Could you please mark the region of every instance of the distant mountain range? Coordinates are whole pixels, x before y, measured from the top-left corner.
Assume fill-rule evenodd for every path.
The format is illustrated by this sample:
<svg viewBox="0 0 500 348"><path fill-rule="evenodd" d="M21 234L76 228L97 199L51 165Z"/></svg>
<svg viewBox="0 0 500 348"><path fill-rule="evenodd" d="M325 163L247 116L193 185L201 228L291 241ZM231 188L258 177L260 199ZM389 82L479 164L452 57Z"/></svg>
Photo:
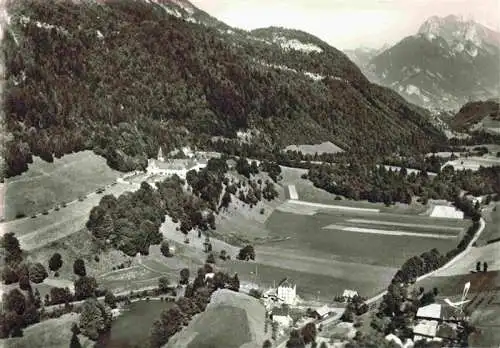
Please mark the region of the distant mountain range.
<svg viewBox="0 0 500 348"><path fill-rule="evenodd" d="M346 51L348 55L362 70L371 81L391 88L413 103L432 110L447 110L458 111L466 102L498 98L500 89L500 34L476 22L455 16L442 17L432 17L425 21L415 35L407 37L391 47L380 50L366 49Z"/></svg>
<svg viewBox="0 0 500 348"><path fill-rule="evenodd" d="M308 33L280 28L266 28L249 32L230 27L184 0L154 0L47 1L25 0L14 3L7 20L8 26L2 47L6 58L6 84L5 103L8 139L6 146L7 176L24 172L35 154L48 161L70 152L91 149L107 158L109 165L122 171L147 166L147 158L155 156L159 144L167 150L189 143L199 146L208 146L214 137L238 140L241 134L252 140L250 145L266 153L294 144L318 143L329 141L343 148L369 156L398 151L421 151L433 144L443 141L444 137L431 123L428 112L408 102L391 90L371 83L345 54Z"/></svg>

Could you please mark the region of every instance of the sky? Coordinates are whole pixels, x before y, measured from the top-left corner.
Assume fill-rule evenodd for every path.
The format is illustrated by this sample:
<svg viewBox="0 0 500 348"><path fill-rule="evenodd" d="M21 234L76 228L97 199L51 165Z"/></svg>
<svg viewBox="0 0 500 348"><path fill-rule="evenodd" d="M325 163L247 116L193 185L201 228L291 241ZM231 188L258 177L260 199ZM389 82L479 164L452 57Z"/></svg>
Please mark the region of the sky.
<svg viewBox="0 0 500 348"><path fill-rule="evenodd" d="M303 30L317 36L338 49L350 49L362 46L366 47L379 48L386 44L393 44L405 37L416 33L421 24L428 18L432 16L446 16L451 14L462 16L466 19L472 19L496 31L500 31L500 0L189 0L196 6L222 21L232 26L248 30L262 27L277 26Z"/></svg>

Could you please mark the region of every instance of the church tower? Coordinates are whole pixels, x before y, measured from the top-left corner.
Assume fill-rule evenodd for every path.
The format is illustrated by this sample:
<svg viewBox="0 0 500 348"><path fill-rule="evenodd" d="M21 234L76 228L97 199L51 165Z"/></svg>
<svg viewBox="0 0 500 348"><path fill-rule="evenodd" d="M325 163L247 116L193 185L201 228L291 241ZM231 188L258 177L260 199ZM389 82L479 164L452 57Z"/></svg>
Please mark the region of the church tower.
<svg viewBox="0 0 500 348"><path fill-rule="evenodd" d="M158 161L163 162L165 161L162 150L161 146L160 145L157 157Z"/></svg>

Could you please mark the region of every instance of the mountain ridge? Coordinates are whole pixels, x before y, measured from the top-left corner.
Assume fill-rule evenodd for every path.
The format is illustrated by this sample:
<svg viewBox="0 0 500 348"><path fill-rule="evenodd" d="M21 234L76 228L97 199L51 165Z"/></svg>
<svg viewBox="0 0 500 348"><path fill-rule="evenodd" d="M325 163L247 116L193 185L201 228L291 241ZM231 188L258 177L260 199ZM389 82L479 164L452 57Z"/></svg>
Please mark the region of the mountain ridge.
<svg viewBox="0 0 500 348"><path fill-rule="evenodd" d="M276 42L261 38L278 29L259 30L256 35L230 27L200 11L189 13L170 1L109 1L75 3L67 1L43 2L25 0L11 14L11 25L3 45L6 55L6 125L11 138L6 144L7 176L24 172L35 154L49 161L66 153L89 149L105 157L112 168L124 171L145 168L148 157L155 157L159 144L167 150L186 143L209 148L211 136L220 136L237 139L237 132L252 131L258 135L251 145L268 153L291 144L331 141L343 148L365 154L378 154L397 151L419 151L444 140L443 134L430 124L428 112L407 102L394 92L371 83L343 53L325 43L322 50L305 51L282 48L300 35L318 39L304 32L279 29L280 39Z"/></svg>
<svg viewBox="0 0 500 348"><path fill-rule="evenodd" d="M434 111L445 110L458 111L460 107L470 101L499 97L500 83L500 33L495 32L472 20L464 21L456 16L441 17L433 16L423 23L416 34L404 38L391 47L381 52L370 51L368 55L358 57L358 63L362 70L372 81L389 87L401 94L409 101Z"/></svg>

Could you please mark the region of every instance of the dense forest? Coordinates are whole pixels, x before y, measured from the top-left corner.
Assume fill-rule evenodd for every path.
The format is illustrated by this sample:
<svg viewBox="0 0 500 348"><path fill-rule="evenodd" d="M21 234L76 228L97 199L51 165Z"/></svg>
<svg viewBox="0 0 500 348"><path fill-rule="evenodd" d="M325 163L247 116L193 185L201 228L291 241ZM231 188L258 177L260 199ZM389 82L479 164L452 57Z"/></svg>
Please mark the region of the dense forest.
<svg viewBox="0 0 500 348"><path fill-rule="evenodd" d="M301 33L299 39L314 41L323 51L310 53L283 49L277 44L258 37L264 34L233 30L197 10L192 16L169 0L162 4L128 0L96 2L48 1L23 0L15 3L10 11L11 19L3 44L6 66L5 105L7 137L5 157L8 177L26 170L35 154L48 162L67 153L89 148L104 156L112 167L122 171L145 168L147 157L154 157L159 143L167 150L186 142L206 146L213 135L236 139L236 131L256 130L254 141L267 151L277 146L330 140L342 147L361 154L380 154L398 151L422 151L432 144L445 142L444 136L431 125L425 111L406 102L394 92L370 83L344 54L306 33ZM324 77L314 80L303 72L320 74ZM297 36L296 32L283 31L282 35ZM182 18L171 15L174 9Z"/></svg>
<svg viewBox="0 0 500 348"><path fill-rule="evenodd" d="M500 167L481 167L478 171L466 170L454 170L452 166L446 166L434 177L430 177L426 171L409 173L404 167L400 170L386 169L384 165L374 166L365 165L358 162L349 163L341 162L333 166L326 164L312 166L306 176L316 186L332 193L356 200L367 200L373 202L383 202L388 205L397 202L410 203L414 196L418 196L424 204L429 199L443 199L453 202L459 197L462 190L475 196L495 194L497 198L500 193Z"/></svg>
<svg viewBox="0 0 500 348"><path fill-rule="evenodd" d="M246 159L239 159L236 169L239 174L246 176L244 180L237 179L233 176L227 175L229 169L225 159L210 159L204 169L198 171L192 170L187 173L185 181L175 175L153 185L143 181L137 191L123 194L117 198L112 195L105 195L96 207L92 209L86 226L101 247L111 247L122 251L129 256L135 256L138 252L147 256L150 245L157 245L162 242L163 237L159 230L167 215L171 218L174 223L179 223L179 230L185 234L194 229L204 231L215 228L215 215L228 206L234 198L247 204L251 207L263 199L271 201L278 195L273 182L269 180L254 179L253 175L258 174L261 170L270 173L271 178L276 176L276 170L274 166L264 163L259 168L254 161L250 165Z"/></svg>

